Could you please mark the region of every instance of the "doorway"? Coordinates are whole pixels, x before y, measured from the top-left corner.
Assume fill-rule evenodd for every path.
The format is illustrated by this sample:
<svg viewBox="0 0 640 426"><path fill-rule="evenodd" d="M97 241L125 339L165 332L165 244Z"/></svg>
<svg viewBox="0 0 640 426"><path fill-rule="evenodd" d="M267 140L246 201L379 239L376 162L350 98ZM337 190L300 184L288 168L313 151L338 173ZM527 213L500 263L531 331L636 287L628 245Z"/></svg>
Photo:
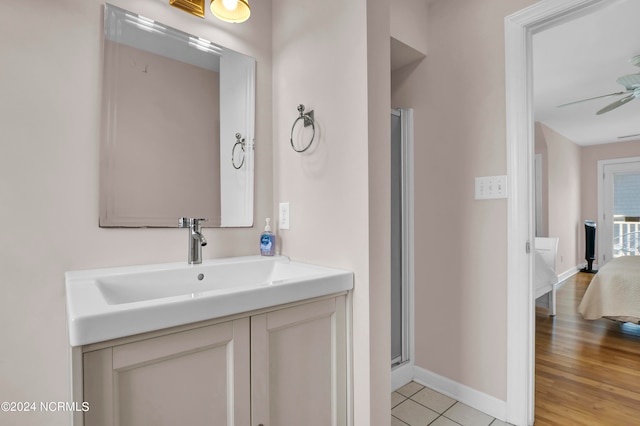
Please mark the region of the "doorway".
<svg viewBox="0 0 640 426"><path fill-rule="evenodd" d="M413 377L413 184L413 109L392 109L391 114L391 133L390 137L391 167L391 305L391 349L392 391L409 382Z"/></svg>
<svg viewBox="0 0 640 426"><path fill-rule="evenodd" d="M532 38L534 34L565 22L607 4L605 0L543 0L505 18L506 108L508 194L508 208L507 342L507 422L517 425L532 425L534 420L535 314L533 292L533 257L530 250L535 232L534 207L533 132L532 89L533 85Z"/></svg>

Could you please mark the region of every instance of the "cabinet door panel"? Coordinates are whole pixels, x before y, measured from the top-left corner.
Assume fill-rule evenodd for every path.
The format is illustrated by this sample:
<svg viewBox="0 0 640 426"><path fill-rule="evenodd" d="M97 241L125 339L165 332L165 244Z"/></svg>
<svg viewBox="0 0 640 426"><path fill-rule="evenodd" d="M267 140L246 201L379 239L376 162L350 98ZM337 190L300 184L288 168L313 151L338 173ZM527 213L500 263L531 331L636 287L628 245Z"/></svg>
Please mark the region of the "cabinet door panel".
<svg viewBox="0 0 640 426"><path fill-rule="evenodd" d="M252 317L251 334L252 356L252 408L254 425L275 426L321 426L346 424L345 404L337 399L344 397L346 358L344 348L344 298L336 299L328 299Z"/></svg>
<svg viewBox="0 0 640 426"><path fill-rule="evenodd" d="M199 425L249 425L249 318L136 342L85 354L85 397L92 407L85 415L85 425L174 425L178 424ZM107 405L107 409L92 411L95 405Z"/></svg>

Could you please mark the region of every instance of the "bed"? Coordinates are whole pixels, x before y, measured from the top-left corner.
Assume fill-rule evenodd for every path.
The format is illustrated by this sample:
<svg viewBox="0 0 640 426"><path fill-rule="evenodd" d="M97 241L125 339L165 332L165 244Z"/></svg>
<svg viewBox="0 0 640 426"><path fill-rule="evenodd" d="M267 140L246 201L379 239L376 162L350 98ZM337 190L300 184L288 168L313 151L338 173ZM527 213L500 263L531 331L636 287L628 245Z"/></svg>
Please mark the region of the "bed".
<svg viewBox="0 0 640 426"><path fill-rule="evenodd" d="M580 304L578 309L585 319L590 320L606 318L618 321L640 323L640 256L621 256L611 260L601 267L590 283Z"/></svg>
<svg viewBox="0 0 640 426"><path fill-rule="evenodd" d="M558 277L555 271L556 267L556 261L558 242L558 238L535 237L535 259L534 282L534 295L536 300L547 293L549 301L548 305L550 315L556 316L556 286L558 282Z"/></svg>

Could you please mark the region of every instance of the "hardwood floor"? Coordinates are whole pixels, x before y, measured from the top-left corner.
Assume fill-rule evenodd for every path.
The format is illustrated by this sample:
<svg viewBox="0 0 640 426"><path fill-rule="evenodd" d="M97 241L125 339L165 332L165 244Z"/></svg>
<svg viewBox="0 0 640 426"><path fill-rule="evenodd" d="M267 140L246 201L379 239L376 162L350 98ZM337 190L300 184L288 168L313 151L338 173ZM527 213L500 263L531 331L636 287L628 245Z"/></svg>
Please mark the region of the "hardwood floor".
<svg viewBox="0 0 640 426"><path fill-rule="evenodd" d="M576 310L593 275L585 273L579 273L567 281L557 292L557 317L550 317L546 309L537 308L536 321L535 425L586 425L623 426L640 424L640 325L622 324L604 319L593 321L584 320Z"/></svg>

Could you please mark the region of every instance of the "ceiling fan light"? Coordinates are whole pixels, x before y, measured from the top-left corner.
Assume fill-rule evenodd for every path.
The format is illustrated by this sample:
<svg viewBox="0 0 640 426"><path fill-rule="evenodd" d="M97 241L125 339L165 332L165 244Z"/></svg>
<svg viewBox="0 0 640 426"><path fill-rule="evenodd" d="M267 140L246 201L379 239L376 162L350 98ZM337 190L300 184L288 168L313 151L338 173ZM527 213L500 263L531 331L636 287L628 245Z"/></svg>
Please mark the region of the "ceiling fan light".
<svg viewBox="0 0 640 426"><path fill-rule="evenodd" d="M247 0L238 0L235 2L230 2L227 0L211 0L210 9L217 18L229 23L240 23L246 21L250 16L250 7ZM237 3L236 7L232 9L227 8L227 5L232 6L232 3Z"/></svg>

